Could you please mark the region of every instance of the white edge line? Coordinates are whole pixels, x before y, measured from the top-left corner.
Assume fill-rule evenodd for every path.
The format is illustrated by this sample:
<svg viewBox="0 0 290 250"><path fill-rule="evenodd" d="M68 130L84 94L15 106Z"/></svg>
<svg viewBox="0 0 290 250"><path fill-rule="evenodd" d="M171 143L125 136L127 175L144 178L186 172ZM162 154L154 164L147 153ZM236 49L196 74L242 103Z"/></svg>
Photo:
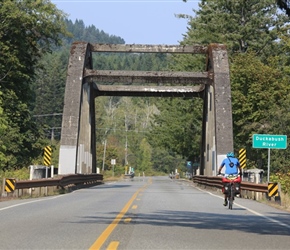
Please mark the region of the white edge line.
<svg viewBox="0 0 290 250"><path fill-rule="evenodd" d="M234 204L239 207L245 209L251 213L264 218L274 223L276 223L289 229L290 229L290 225L288 225L284 223L277 220L271 218L255 211L251 209L241 205L235 202ZM213 196L223 199L223 197L219 196L207 191L205 191L197 187L196 188L203 192L207 193Z"/></svg>
<svg viewBox="0 0 290 250"><path fill-rule="evenodd" d="M13 205L1 208L0 207L0 211L1 211L12 208L28 204L38 202L45 201L58 198L63 196L61 195L57 196L55 196L44 199L30 201L26 202Z"/></svg>

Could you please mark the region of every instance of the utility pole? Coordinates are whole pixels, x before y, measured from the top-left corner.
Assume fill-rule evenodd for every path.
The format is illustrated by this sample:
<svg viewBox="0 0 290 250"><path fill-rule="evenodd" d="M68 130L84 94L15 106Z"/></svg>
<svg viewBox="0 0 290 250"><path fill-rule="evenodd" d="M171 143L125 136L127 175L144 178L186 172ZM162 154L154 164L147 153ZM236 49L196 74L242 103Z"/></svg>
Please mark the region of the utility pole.
<svg viewBox="0 0 290 250"><path fill-rule="evenodd" d="M52 127L51 136L51 146L53 144L54 138L54 127Z"/></svg>
<svg viewBox="0 0 290 250"><path fill-rule="evenodd" d="M127 130L126 133L126 137L125 150L125 165L128 165L128 159L127 161L128 153L128 149L127 136Z"/></svg>
<svg viewBox="0 0 290 250"><path fill-rule="evenodd" d="M107 139L105 139L104 144L103 160L102 167L102 172L104 172L104 168L106 155L106 149Z"/></svg>
<svg viewBox="0 0 290 250"><path fill-rule="evenodd" d="M125 113L125 130L126 134L125 149L125 166L129 165L128 164L127 155L128 157L127 153L128 155L127 149L128 151L128 146L127 133L128 129L126 115Z"/></svg>

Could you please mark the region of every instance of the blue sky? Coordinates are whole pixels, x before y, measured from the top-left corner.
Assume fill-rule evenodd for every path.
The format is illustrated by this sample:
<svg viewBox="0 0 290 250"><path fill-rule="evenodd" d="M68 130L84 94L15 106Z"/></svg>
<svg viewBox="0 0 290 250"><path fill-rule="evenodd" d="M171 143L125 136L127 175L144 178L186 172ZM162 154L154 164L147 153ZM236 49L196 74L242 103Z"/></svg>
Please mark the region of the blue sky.
<svg viewBox="0 0 290 250"><path fill-rule="evenodd" d="M98 29L102 30L110 35L114 35L119 36L125 40L126 44L163 44L172 45L179 44L187 30L187 20L175 17L175 14L183 14L194 15L193 9L198 9L198 1L190 0L186 3L181 0L94 0L51 0L58 8L69 15L68 18L74 21L77 19L83 20L86 26L93 25Z"/></svg>

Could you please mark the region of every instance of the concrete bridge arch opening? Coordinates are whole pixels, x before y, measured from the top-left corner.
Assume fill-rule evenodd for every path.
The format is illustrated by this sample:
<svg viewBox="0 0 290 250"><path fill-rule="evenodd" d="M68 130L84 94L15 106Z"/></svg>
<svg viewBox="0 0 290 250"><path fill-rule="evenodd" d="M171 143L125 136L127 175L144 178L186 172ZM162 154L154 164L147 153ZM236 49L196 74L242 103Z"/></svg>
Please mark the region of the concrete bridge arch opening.
<svg viewBox="0 0 290 250"><path fill-rule="evenodd" d="M96 138L95 115L95 98L99 96L127 96L136 97L140 96L165 97L198 97L203 99L202 140L200 151L200 175L215 175L217 167L227 152L233 150L232 108L228 58L225 45L219 44L209 44L208 46L194 45L143 45L111 44L92 44L84 42L74 42L71 47L66 83L62 125L61 142L59 156L59 174L96 173ZM206 72L135 71L99 70L93 68L93 62L92 55L99 52L124 53L157 53L206 54ZM140 83L144 85L102 85L97 82ZM148 83L171 83L171 86L149 86Z"/></svg>

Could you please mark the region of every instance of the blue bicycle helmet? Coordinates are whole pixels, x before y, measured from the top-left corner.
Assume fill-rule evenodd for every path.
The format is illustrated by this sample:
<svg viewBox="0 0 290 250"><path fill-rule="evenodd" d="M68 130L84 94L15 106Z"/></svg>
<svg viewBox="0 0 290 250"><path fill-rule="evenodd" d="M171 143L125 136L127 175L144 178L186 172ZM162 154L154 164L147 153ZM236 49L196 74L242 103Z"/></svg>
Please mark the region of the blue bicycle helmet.
<svg viewBox="0 0 290 250"><path fill-rule="evenodd" d="M228 152L227 155L227 157L235 157L233 152Z"/></svg>

